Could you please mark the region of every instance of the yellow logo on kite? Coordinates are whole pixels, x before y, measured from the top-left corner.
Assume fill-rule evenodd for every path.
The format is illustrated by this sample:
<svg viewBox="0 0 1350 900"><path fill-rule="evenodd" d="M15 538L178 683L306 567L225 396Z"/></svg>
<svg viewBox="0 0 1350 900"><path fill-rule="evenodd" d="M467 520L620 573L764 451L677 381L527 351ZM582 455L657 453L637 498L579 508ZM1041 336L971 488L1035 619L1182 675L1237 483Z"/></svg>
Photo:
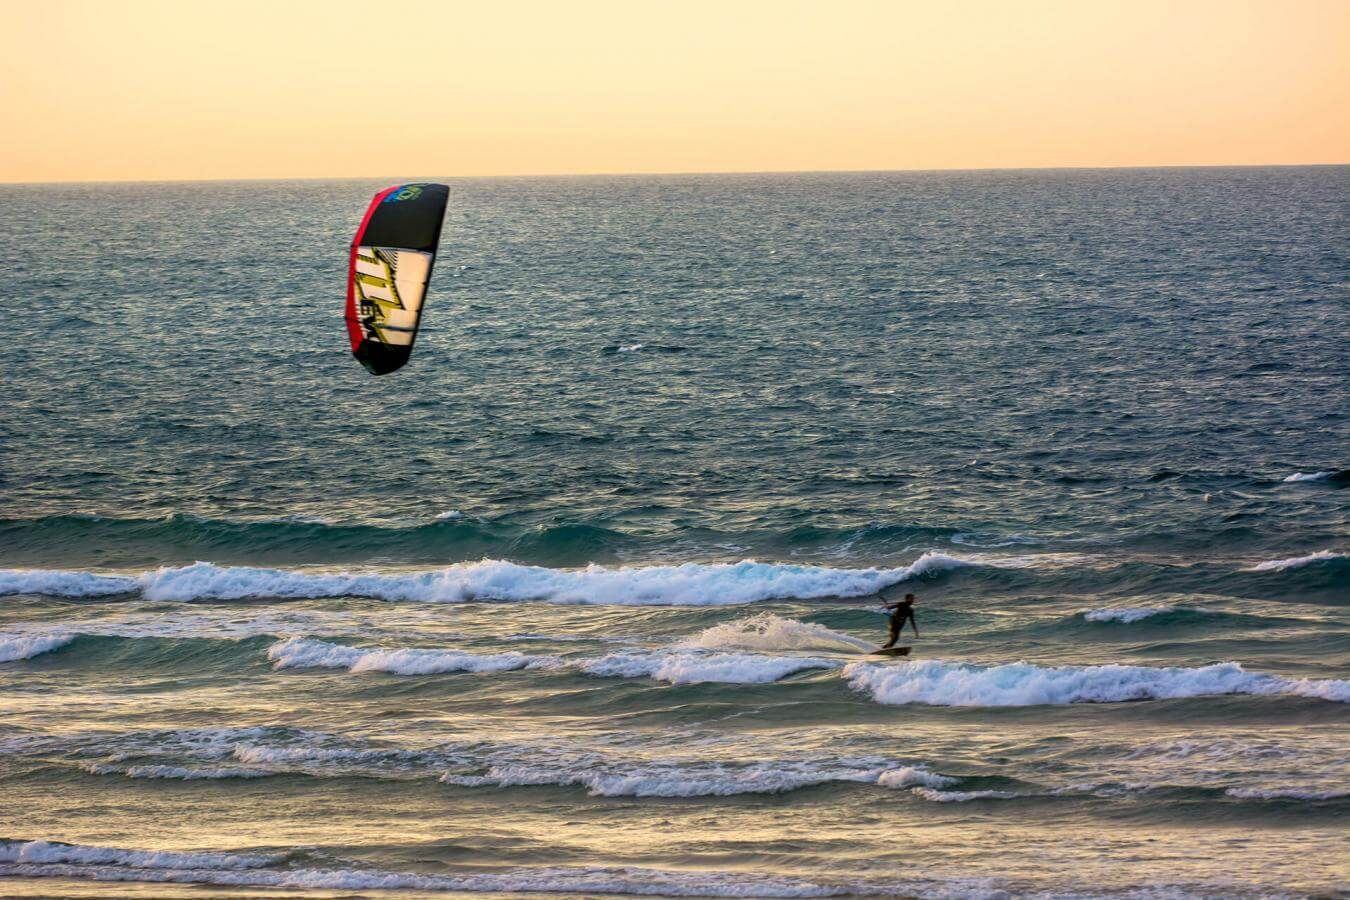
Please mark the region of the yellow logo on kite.
<svg viewBox="0 0 1350 900"><path fill-rule="evenodd" d="M368 337L373 337L383 343L390 343L387 337L380 329L387 320L389 311L406 309L396 288L394 275L395 263L382 250L372 248L369 255L363 252L356 254L357 265L354 279L361 324L366 328Z"/></svg>

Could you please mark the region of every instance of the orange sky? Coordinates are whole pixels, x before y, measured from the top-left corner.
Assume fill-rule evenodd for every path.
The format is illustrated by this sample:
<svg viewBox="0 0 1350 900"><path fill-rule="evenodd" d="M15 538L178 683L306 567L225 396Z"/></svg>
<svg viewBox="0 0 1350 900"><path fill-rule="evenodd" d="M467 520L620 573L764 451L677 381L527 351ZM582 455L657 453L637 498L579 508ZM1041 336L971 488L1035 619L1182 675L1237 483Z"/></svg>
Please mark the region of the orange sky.
<svg viewBox="0 0 1350 900"><path fill-rule="evenodd" d="M0 96L9 123L0 152L0 181L524 174L1305 163L1350 163L1350 2L1346 0L1134 0L949 0L945 2L742 0L511 2L91 2L0 0L6 47L0 55Z"/></svg>

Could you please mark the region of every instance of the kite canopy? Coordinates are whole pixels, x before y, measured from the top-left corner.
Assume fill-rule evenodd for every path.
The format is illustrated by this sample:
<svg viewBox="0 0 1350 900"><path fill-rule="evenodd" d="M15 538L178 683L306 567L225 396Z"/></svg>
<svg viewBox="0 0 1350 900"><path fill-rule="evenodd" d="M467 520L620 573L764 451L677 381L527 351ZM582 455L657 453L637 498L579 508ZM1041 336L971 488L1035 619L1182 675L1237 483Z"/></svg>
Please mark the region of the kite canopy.
<svg viewBox="0 0 1350 900"><path fill-rule="evenodd" d="M374 195L351 245L347 288L346 321L353 354L370 373L378 375L396 371L408 361L419 327L425 295L437 251L449 189L444 184L416 183L392 186Z"/></svg>

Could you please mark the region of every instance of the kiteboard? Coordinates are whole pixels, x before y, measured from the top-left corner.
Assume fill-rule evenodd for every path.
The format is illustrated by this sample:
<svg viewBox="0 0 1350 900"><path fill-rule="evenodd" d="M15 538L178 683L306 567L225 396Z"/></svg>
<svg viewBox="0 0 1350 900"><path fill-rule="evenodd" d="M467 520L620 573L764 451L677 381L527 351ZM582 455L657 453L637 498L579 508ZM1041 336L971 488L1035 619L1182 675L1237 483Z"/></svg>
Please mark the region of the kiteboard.
<svg viewBox="0 0 1350 900"><path fill-rule="evenodd" d="M908 656L912 648L909 646L901 647L885 647L870 651L870 655L880 655L894 657Z"/></svg>
<svg viewBox="0 0 1350 900"><path fill-rule="evenodd" d="M396 185L374 195L350 247L345 318L353 355L371 374L382 375L399 369L408 361L420 325L423 303L438 247L449 190L444 184L419 183Z"/></svg>

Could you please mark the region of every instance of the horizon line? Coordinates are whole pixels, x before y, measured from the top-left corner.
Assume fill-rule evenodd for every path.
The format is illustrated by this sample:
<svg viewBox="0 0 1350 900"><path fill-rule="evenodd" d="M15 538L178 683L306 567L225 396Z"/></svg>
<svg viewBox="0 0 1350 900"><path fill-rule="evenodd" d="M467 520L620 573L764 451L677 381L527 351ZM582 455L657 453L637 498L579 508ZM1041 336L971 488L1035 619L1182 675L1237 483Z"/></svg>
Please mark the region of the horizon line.
<svg viewBox="0 0 1350 900"><path fill-rule="evenodd" d="M1195 164L1014 166L835 169L762 169L729 170L555 172L437 176L451 181L502 179L611 178L783 175L825 175L914 173L1100 171L1179 169L1322 168L1350 166L1348 162L1269 163L1217 163ZM183 178L143 178L20 180L0 180L0 186L14 186L128 184L171 184L310 181L383 181L389 176L369 175L351 175L289 176L272 176Z"/></svg>

